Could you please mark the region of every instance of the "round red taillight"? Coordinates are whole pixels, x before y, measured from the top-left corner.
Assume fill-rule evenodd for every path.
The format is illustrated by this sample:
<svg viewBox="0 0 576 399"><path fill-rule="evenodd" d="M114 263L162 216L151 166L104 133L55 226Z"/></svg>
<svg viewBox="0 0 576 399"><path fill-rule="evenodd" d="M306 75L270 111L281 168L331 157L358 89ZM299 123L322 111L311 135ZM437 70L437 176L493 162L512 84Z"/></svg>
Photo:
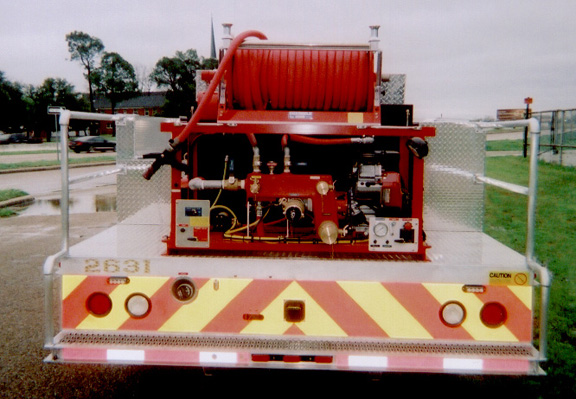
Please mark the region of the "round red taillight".
<svg viewBox="0 0 576 399"><path fill-rule="evenodd" d="M86 306L89 312L93 315L99 317L103 317L110 313L112 306L112 302L109 296L105 293L97 292L89 296L86 302Z"/></svg>
<svg viewBox="0 0 576 399"><path fill-rule="evenodd" d="M507 319L507 312L505 307L501 304L497 302L491 302L484 305L480 312L480 317L483 323L487 326L491 328L495 328L500 326L504 324Z"/></svg>

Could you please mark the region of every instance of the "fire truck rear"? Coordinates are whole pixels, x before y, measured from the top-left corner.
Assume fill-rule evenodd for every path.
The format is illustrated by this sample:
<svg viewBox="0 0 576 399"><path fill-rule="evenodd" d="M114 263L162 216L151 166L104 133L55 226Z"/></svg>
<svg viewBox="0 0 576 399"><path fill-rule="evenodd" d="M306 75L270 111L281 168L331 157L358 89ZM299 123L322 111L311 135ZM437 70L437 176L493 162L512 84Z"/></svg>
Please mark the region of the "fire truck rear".
<svg viewBox="0 0 576 399"><path fill-rule="evenodd" d="M116 124L117 146L117 226L73 246L68 246L68 184L67 157L63 155L62 250L45 261L47 361L63 362L180 365L199 367L287 368L379 372L387 371L527 375L540 374L545 354L548 271L533 259L533 222L537 181L534 161L530 186L526 188L485 178L483 125L440 121L414 125L412 105L404 104L404 75L383 75L377 27L372 27L368 45L299 45L270 43L262 33L250 30L233 38L228 24L218 70L198 72L199 105L188 120L60 111L64 147L70 119L110 120ZM522 255L482 233L484 185L493 184L529 197L527 251ZM540 130L535 119L508 123L529 128L536 149Z"/></svg>

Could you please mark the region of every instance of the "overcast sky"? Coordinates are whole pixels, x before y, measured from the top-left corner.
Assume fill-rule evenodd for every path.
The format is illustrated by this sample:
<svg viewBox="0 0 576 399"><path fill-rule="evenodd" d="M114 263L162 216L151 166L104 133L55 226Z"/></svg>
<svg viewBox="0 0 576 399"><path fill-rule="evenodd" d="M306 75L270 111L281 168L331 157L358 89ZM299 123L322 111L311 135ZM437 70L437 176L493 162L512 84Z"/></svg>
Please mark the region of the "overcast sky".
<svg viewBox="0 0 576 399"><path fill-rule="evenodd" d="M406 102L414 104L415 118L419 120L440 117L458 118L495 117L499 108L524 108L524 97L534 97L533 110L576 108L576 0L489 0L475 1L453 0L339 0L325 1L303 0L168 0L0 0L0 69L8 80L25 84L40 85L47 77L64 78L79 91L87 91L81 64L70 61L65 36L76 29L102 39L106 51L117 52L139 70L151 71L158 59L192 48L205 57L210 56L210 19L214 21L217 48L221 43L223 22L233 23L233 33L256 29L275 42L334 43L368 43L370 25L379 25L384 73L407 74Z"/></svg>

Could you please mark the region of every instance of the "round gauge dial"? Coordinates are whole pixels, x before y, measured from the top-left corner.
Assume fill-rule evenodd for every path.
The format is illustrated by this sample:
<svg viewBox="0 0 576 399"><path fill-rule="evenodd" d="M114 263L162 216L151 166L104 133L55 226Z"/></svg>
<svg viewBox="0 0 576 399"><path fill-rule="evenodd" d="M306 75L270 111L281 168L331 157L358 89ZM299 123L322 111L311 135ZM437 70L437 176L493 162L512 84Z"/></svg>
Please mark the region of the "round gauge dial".
<svg viewBox="0 0 576 399"><path fill-rule="evenodd" d="M383 237L387 235L389 230L388 225L382 222L380 222L375 225L373 229L375 235L379 237Z"/></svg>

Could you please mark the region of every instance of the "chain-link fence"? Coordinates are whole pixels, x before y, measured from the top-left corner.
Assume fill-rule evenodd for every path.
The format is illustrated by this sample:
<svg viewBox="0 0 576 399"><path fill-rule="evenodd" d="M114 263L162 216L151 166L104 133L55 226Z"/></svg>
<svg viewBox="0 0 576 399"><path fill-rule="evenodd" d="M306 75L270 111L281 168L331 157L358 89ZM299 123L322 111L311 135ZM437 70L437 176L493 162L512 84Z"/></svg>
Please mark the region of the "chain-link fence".
<svg viewBox="0 0 576 399"><path fill-rule="evenodd" d="M541 125L540 156L547 161L564 165L574 165L576 160L576 109L568 109L566 110L560 110L536 112L532 112L532 117L538 119Z"/></svg>

